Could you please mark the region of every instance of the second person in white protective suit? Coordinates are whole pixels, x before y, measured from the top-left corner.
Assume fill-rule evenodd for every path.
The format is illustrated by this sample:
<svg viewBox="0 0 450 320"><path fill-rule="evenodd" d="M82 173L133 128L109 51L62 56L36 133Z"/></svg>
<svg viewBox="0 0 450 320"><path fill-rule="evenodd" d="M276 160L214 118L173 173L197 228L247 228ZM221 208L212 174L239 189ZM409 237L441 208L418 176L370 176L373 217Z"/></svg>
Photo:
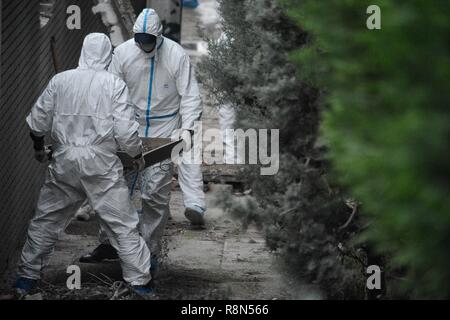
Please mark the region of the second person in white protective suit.
<svg viewBox="0 0 450 320"><path fill-rule="evenodd" d="M41 274L41 270L48 260L59 234L86 198L97 213L100 224L120 258L124 279L140 293L151 290L148 286L151 279L150 270L150 252L144 240L138 233L138 215L131 203L126 182L123 176L123 166L116 153L119 146L135 159L135 164L143 169L142 144L137 131L139 126L134 117L134 111L128 103L128 91L124 81L106 71L111 59L112 47L107 35L95 33L87 36L84 41L78 68L60 73L53 77L33 108L27 120L34 143L35 156L40 162L45 162L44 136L50 134L54 144L53 158L48 167L45 182L40 192L36 212L29 226L26 243L22 251L17 280L15 287L19 294L25 295L34 287Z"/></svg>
<svg viewBox="0 0 450 320"><path fill-rule="evenodd" d="M188 55L180 45L162 35L162 27L159 17L153 9L145 9L138 17L134 26L135 37L119 46L115 50L109 71L124 80L130 90L130 101L134 106L137 120L139 124L139 136L145 138L172 138L175 132L179 132L180 136L191 134L194 129L194 123L200 119L202 112L202 104L198 86L192 66ZM140 232L149 245L153 257L157 257L160 253L163 231L169 216L169 204L172 178L173 174L173 164L170 159L144 169L141 176L142 213L140 219ZM199 189L204 197L202 187L203 183L199 166L191 168L187 165L182 168L184 177L189 179L180 179L180 184L189 184L186 191ZM114 254L109 250L105 250L105 246L99 246L93 252L82 257L80 262L99 262L105 259L114 258ZM186 212L202 221L204 210L204 198ZM108 239L105 233L101 231L100 240L101 244L108 244ZM201 187L191 187L192 184L201 184Z"/></svg>

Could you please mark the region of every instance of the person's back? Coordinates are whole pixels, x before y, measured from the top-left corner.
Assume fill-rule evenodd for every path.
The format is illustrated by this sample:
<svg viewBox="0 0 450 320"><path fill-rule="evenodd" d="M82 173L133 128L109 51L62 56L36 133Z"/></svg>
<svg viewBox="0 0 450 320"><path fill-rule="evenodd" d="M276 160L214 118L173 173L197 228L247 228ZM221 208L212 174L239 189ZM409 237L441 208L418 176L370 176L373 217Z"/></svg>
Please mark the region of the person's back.
<svg viewBox="0 0 450 320"><path fill-rule="evenodd" d="M39 100L27 120L30 126L38 135L50 131L52 139L55 143L54 158L64 157L67 163L73 162L74 167L83 168L86 174L101 174L107 172L119 161L116 155L118 144L133 157L140 153L140 141L134 132L138 125L134 120L133 108L128 105L128 91L124 82L119 78L106 71L111 58L111 44L104 34L90 34L85 40L81 54L78 68L57 74L50 82L46 90Z"/></svg>
<svg viewBox="0 0 450 320"><path fill-rule="evenodd" d="M52 138L60 145L68 145L76 147L82 147L97 146L101 144L114 142L113 129L114 122L113 115L113 96L115 81L119 80L106 71L97 71L90 69L74 69L58 74L54 79L56 92L53 117L52 132Z"/></svg>

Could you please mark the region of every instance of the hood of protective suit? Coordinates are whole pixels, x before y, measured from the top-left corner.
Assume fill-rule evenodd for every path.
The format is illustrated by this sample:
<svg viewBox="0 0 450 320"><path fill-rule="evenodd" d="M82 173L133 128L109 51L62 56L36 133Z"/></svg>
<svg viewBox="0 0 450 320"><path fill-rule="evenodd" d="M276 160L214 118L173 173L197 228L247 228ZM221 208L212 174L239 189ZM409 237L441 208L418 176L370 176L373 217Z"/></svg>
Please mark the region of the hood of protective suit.
<svg viewBox="0 0 450 320"><path fill-rule="evenodd" d="M159 38L162 36L163 28L159 17L155 10L150 8L146 8L141 12L136 21L133 28L133 33L145 33L153 35Z"/></svg>
<svg viewBox="0 0 450 320"><path fill-rule="evenodd" d="M85 37L83 45L79 62L79 68L84 69L105 70L111 62L112 54L112 47L110 39L104 34L100 33L91 33Z"/></svg>

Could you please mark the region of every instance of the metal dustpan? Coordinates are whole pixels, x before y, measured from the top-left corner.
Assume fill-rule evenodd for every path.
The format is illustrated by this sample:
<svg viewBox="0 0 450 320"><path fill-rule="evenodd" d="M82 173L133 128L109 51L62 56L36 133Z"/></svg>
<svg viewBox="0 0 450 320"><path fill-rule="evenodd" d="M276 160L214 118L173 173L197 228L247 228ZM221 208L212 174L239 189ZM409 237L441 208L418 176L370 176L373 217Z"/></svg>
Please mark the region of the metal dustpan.
<svg viewBox="0 0 450 320"><path fill-rule="evenodd" d="M141 138L143 145L144 150L143 155L145 162L145 168L155 164L171 158L171 155L173 148L183 141L182 140L174 141L168 138ZM129 168L133 167L133 158L129 156L126 152L118 150L118 155L123 164L124 168Z"/></svg>
<svg viewBox="0 0 450 320"><path fill-rule="evenodd" d="M171 158L172 149L184 140L173 141L169 138L141 138L143 145L143 154L145 161L145 168L155 164ZM129 156L126 152L119 150L117 153L125 169L126 168L133 168L133 158ZM46 145L45 149L50 161L53 151L52 145Z"/></svg>

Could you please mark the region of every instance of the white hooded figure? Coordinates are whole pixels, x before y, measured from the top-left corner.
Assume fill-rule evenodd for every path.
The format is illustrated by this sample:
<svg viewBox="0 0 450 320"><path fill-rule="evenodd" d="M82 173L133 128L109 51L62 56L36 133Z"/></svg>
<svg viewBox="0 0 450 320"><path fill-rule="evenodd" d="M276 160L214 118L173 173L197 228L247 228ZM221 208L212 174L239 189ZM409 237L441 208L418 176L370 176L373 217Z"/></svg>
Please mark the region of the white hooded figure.
<svg viewBox="0 0 450 320"><path fill-rule="evenodd" d="M119 147L133 157L138 157L142 152L142 144L138 134L139 125L135 120L134 111L129 102L128 89L123 81L106 70L111 60L112 45L107 36L99 33L94 33L87 36L84 41L78 68L60 73L53 77L26 119L35 142L36 158L43 162L43 137L49 134L54 142L53 156L47 170L45 182L41 189L36 212L29 225L27 238L21 257L16 288L26 293L33 281L39 279L42 267L48 260L59 234L86 198L97 213L100 224L120 257L124 280L134 286L146 286L150 280L150 252L143 238L139 236L138 227L139 219L137 211L132 206L123 172L123 167L116 153Z"/></svg>
<svg viewBox="0 0 450 320"><path fill-rule="evenodd" d="M139 124L139 136L145 138L173 138L174 133L178 131L190 131L194 129L194 123L200 119L202 112L202 104L198 86L189 57L180 45L162 35L162 25L156 12L152 9L144 9L135 22L134 28L135 38L127 41L115 49L109 71L124 80L130 92L130 101L134 105L136 118ZM160 244L164 229L169 216L169 204L172 178L173 174L173 164L170 159L144 169L141 176L142 213L140 217L140 232L149 245L153 256L158 256L160 249ZM182 188L195 191L190 193L192 198L196 198L198 207L195 213L201 217L205 209L201 171L197 170L193 175L195 179L185 179L180 181ZM99 262L108 255L96 249L92 253L80 258L81 262ZM108 241L105 233L100 232L100 242L107 245ZM185 203L189 203L189 198L185 193Z"/></svg>
<svg viewBox="0 0 450 320"><path fill-rule="evenodd" d="M219 123L222 136L222 140L224 149L224 162L227 164L240 164L242 158L239 154L237 149L237 145L235 141L235 137L233 131L235 127L236 116L235 113L235 109L231 103L226 103L218 106Z"/></svg>
<svg viewBox="0 0 450 320"><path fill-rule="evenodd" d="M219 117L219 122L220 128L222 135L222 139L224 150L224 162L227 164L241 164L241 160L242 158L237 149L237 144L235 140L234 132L232 131L235 127L236 118L235 107L231 102L227 102L221 104L217 106L217 109ZM230 41L226 34L222 31L221 35L217 41L220 44L228 44Z"/></svg>

